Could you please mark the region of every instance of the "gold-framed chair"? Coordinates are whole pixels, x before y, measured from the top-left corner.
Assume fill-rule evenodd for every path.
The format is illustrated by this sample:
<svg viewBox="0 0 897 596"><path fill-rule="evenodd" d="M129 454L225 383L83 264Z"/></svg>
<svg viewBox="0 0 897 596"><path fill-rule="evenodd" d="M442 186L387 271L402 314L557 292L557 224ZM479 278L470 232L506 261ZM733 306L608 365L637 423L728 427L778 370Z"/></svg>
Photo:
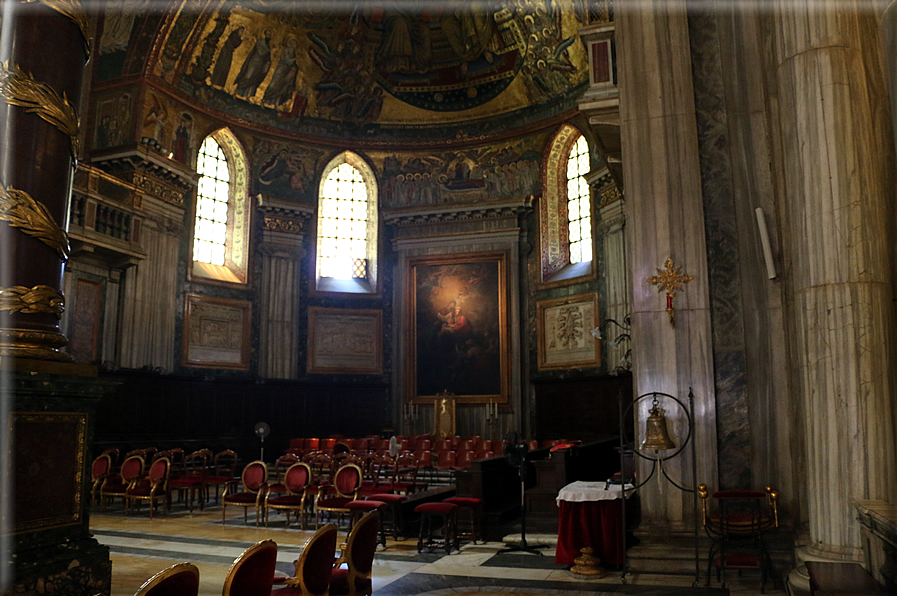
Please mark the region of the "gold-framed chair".
<svg viewBox="0 0 897 596"><path fill-rule="evenodd" d="M168 488L168 478L170 471L170 460L166 457L160 457L153 461L144 483L137 481L133 482L126 490L125 496L126 500L126 510L129 510L133 501L137 502L139 508L140 501L149 501L150 511L149 519L152 519L155 506L157 500L164 500L170 510L170 494Z"/></svg>
<svg viewBox="0 0 897 596"><path fill-rule="evenodd" d="M320 525L321 514L325 513L329 515L336 514L340 519L343 515L347 515L351 512L346 506L349 502L357 499L363 482L363 474L361 469L358 465L349 463L339 468L334 474L332 484L321 488L316 496L314 505L316 530Z"/></svg>
<svg viewBox="0 0 897 596"><path fill-rule="evenodd" d="M265 527L268 527L269 515L272 509L286 511L286 523L289 527L290 511L295 511L301 522L301 527L304 531L306 527L306 506L307 490L311 477L311 469L308 464L301 462L296 462L285 471L283 479L283 487L285 494L277 494L270 491L266 493L264 508L265 512Z"/></svg>
<svg viewBox="0 0 897 596"><path fill-rule="evenodd" d="M136 592L134 596L197 596L199 589L199 569L191 563L183 562L171 566L157 573L147 580Z"/></svg>
<svg viewBox="0 0 897 596"><path fill-rule="evenodd" d="M273 540L267 539L259 542L245 550L232 564L225 579L222 596L270 596L274 580L274 575L277 558L277 545Z"/></svg>
<svg viewBox="0 0 897 596"><path fill-rule="evenodd" d="M244 524L247 520L248 507L256 507L256 525L258 526L267 486L267 467L264 462L257 460L246 465L241 475L242 491L234 489L234 485L228 485L222 497L222 522L226 524L226 509L229 504L244 507Z"/></svg>
<svg viewBox="0 0 897 596"><path fill-rule="evenodd" d="M216 491L215 498L215 502L218 503L219 491L219 487L225 487L237 481L235 473L238 460L237 454L233 450L227 449L214 455L211 473L207 476L205 481L207 486L215 486Z"/></svg>
<svg viewBox="0 0 897 596"><path fill-rule="evenodd" d="M280 581L276 577L275 584L283 583L287 586L272 593L278 596L328 596L333 568L336 548L338 529L334 523L328 523L323 526L306 542L298 559L294 561L295 572L294 576Z"/></svg>
<svg viewBox="0 0 897 596"><path fill-rule="evenodd" d="M99 502L100 496L100 490L107 477L111 475L112 467L112 458L110 454L104 453L93 460L91 467L91 505L95 501Z"/></svg>
<svg viewBox="0 0 897 596"><path fill-rule="evenodd" d="M349 534L340 556L335 563L332 571L330 585L330 596L347 596L372 595L372 583L371 578L374 558L378 541L379 523L379 515L377 511L371 511L363 516L355 525ZM345 570L341 565L346 565Z"/></svg>
<svg viewBox="0 0 897 596"><path fill-rule="evenodd" d="M127 489L134 483L140 480L143 474L144 466L144 460L142 456L138 455L132 455L125 459L117 476L107 476L100 489L100 498L101 508L105 509L108 499L112 498L121 497L127 510Z"/></svg>

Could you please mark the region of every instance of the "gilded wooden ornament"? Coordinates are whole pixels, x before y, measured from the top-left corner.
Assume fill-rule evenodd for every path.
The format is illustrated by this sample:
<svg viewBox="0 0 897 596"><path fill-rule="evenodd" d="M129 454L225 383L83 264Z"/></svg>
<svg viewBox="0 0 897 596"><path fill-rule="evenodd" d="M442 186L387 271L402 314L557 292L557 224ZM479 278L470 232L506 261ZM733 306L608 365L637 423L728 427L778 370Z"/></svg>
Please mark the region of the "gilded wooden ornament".
<svg viewBox="0 0 897 596"><path fill-rule="evenodd" d="M69 342L62 333L21 329L0 329L0 357L8 356L22 358L68 362L72 361L72 356L66 352L60 350Z"/></svg>
<svg viewBox="0 0 897 596"><path fill-rule="evenodd" d="M9 186L5 188L0 184L0 221L7 221L11 226L21 229L25 234L35 237L48 246L56 250L63 260L67 260L70 255L70 247L67 234L55 221L44 205L37 201L26 192Z"/></svg>
<svg viewBox="0 0 897 596"><path fill-rule="evenodd" d="M35 114L70 137L72 158L77 159L79 143L78 137L79 125L79 119L72 105L68 101L64 92L61 96L48 85L37 81L29 74L25 73L17 64L10 70L8 62L4 61L0 66L0 93L10 105L25 107L27 112Z"/></svg>
<svg viewBox="0 0 897 596"><path fill-rule="evenodd" d="M671 257L667 257L664 264L664 269L657 269L657 274L646 279L646 282L652 285L656 285L659 292L666 291L667 297L667 306L666 311L668 315L671 327L674 327L675 319L675 312L673 306L673 301L676 291L682 289L684 284L688 283L694 279L692 275L681 273L681 267L675 268Z"/></svg>
<svg viewBox="0 0 897 596"><path fill-rule="evenodd" d="M22 0L23 3L39 3L49 8L58 12L71 20L79 27L82 37L85 53L89 60L90 54L89 31L89 19L86 12L81 4L78 0Z"/></svg>
<svg viewBox="0 0 897 596"><path fill-rule="evenodd" d="M28 314L48 313L56 315L58 319L64 310L64 297L59 290L45 285L37 285L30 289L24 286L14 286L0 290L0 310Z"/></svg>

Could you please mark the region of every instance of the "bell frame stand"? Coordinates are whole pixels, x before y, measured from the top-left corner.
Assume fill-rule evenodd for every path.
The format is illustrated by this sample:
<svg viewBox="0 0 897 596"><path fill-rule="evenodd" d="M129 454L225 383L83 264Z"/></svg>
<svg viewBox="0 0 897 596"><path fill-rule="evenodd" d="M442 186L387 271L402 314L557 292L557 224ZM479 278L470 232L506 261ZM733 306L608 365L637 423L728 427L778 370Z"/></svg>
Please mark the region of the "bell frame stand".
<svg viewBox="0 0 897 596"><path fill-rule="evenodd" d="M679 490L693 494L695 561L695 579L692 587L697 587L700 580L700 558L698 523L698 505L696 459L696 443L693 438L695 427L693 390L690 386L688 397L688 408L677 398L669 394L658 392L646 393L633 400L624 409L622 390L618 396L619 405L621 482L621 493L625 492L626 479L624 473L625 415L641 400L650 398L656 403L659 397L672 400L683 410L688 422L688 433L684 442L675 452L666 456L660 456L658 451L654 450L654 457L643 455L633 441L633 452L640 457L652 462L651 471L643 481L632 485L632 494L649 482L658 468L666 479ZM675 482L667 473L663 466L663 462L677 457L685 448L691 442L693 488L689 489ZM626 495L621 494L623 530L622 534L623 566L621 580L626 584L626 576L630 573L628 556L626 548ZM647 571L636 571L643 574L659 573Z"/></svg>

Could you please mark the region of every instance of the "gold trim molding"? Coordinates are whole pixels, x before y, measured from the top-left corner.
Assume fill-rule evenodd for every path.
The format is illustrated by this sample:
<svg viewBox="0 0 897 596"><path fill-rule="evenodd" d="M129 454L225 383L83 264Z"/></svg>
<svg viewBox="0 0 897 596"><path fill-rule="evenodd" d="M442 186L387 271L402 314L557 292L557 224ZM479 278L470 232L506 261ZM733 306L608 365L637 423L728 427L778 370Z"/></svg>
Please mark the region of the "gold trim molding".
<svg viewBox="0 0 897 596"><path fill-rule="evenodd" d="M14 286L4 289L0 287L0 310L4 311L17 312L24 314L40 314L45 313L54 314L58 319L64 311L64 295L58 290L46 285L37 285L30 289L24 286Z"/></svg>
<svg viewBox="0 0 897 596"><path fill-rule="evenodd" d="M55 221L52 216L43 204L37 201L26 192L9 186L4 188L0 183L0 221L6 221L12 226L20 229L26 234L36 238L48 246L56 250L64 262L70 257L70 246L67 234Z"/></svg>
<svg viewBox="0 0 897 596"><path fill-rule="evenodd" d="M0 93L9 104L27 108L27 112L34 113L69 137L71 145L71 153L73 160L77 158L79 147L78 133L79 129L79 119L72 105L68 101L64 92L61 96L47 84L35 80L30 74L23 71L18 65L14 65L10 71L9 62L5 61L0 64Z"/></svg>
<svg viewBox="0 0 897 596"><path fill-rule="evenodd" d="M0 357L11 357L64 362L72 362L72 355L59 350L69 343L67 338L59 332L38 331L23 329L0 329Z"/></svg>
<svg viewBox="0 0 897 596"><path fill-rule="evenodd" d="M78 0L22 0L24 4L39 3L58 12L71 20L78 26L81 33L84 49L87 59L89 59L91 54L89 31L89 19L86 12L81 4Z"/></svg>

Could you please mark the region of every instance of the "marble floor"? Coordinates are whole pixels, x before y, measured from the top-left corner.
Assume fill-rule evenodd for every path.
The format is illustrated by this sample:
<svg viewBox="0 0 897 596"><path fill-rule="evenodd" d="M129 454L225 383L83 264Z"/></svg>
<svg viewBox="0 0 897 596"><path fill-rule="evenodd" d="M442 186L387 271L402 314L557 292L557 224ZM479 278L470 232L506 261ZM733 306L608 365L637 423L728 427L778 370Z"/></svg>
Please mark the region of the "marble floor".
<svg viewBox="0 0 897 596"><path fill-rule="evenodd" d="M200 595L220 595L226 573L234 559L248 547L262 539L273 539L278 545L278 571L292 576L293 564L305 541L314 531L301 531L295 523L287 529L283 516L272 517L270 528L255 527L253 512L249 514L249 522L244 524L242 511L228 511L227 523L223 525L220 506L209 505L204 511L188 512L176 503L171 513L159 515L150 520L147 511L125 515L119 506L91 513L90 526L95 537L110 548L112 564L112 596L131 596L149 576L175 563L189 561L200 569ZM447 556L443 551L417 554L415 539L397 541L387 540L387 547L378 549L373 576L374 596L424 595L429 596L458 596L497 593L512 595L582 594L592 596L625 590L629 593L657 593L657 586L685 588L662 593L693 594L692 577L668 575L629 575L625 587L617 571L600 578L577 576L553 561L554 548L544 548L544 556L521 553L496 554L504 545L498 542L473 544L463 543L460 551ZM756 575L728 581L727 587L733 595L750 596L760 593ZM777 590L767 581L766 594L784 594L780 584ZM644 544L636 548L648 553L661 545ZM713 580L710 588L719 588L720 584ZM706 593L726 594L721 589Z"/></svg>

